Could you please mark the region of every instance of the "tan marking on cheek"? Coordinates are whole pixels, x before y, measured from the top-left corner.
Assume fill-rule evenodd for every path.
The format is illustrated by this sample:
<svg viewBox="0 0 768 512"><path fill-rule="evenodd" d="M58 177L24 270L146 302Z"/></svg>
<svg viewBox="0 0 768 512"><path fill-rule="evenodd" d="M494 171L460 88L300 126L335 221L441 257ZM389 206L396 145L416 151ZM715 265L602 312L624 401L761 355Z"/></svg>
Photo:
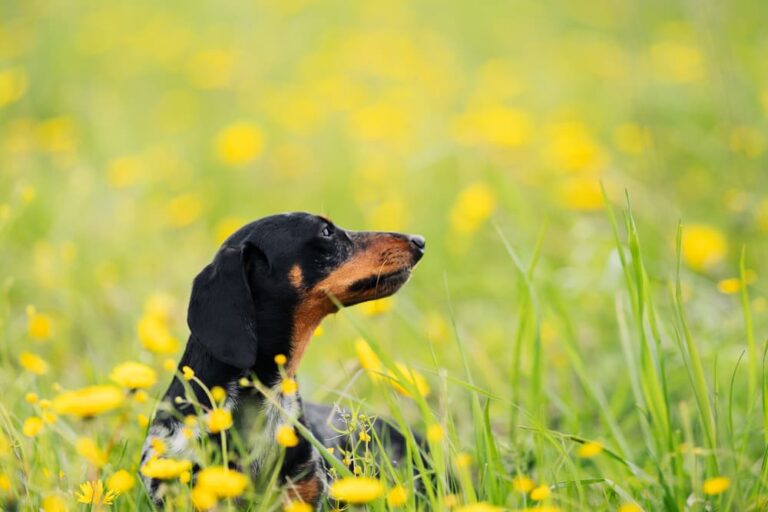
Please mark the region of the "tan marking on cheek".
<svg viewBox="0 0 768 512"><path fill-rule="evenodd" d="M289 498L293 501L300 500L309 504L314 504L320 496L321 492L321 484L319 479L316 475L312 475L304 479L291 485L288 491Z"/></svg>
<svg viewBox="0 0 768 512"><path fill-rule="evenodd" d="M300 266L296 263L289 272L289 280L293 287L297 289L301 288L303 284L303 273Z"/></svg>

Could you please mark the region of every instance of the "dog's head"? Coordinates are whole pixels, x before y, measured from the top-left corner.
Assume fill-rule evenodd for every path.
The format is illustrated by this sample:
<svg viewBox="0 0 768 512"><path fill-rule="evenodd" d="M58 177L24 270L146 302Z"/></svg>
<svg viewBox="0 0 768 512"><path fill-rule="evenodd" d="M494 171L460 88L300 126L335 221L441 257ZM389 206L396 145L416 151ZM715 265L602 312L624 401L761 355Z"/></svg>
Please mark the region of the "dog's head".
<svg viewBox="0 0 768 512"><path fill-rule="evenodd" d="M288 347L272 346L265 352L267 357L279 353L303 352L306 343L297 340L307 337L323 317L341 306L348 306L392 295L407 281L413 268L425 252L425 239L420 236L386 232L359 232L344 230L323 217L305 213L291 213L267 217L244 226L225 241L213 260L194 280L187 319L192 333L219 361L243 369L252 368L256 362L260 342L284 339L287 332L291 342Z"/></svg>

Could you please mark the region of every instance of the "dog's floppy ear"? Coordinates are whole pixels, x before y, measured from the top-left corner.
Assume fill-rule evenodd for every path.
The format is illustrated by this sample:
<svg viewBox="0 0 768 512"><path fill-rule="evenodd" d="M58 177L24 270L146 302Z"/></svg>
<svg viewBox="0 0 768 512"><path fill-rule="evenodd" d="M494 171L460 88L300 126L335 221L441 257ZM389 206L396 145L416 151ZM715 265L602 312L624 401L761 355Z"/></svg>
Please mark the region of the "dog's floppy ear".
<svg viewBox="0 0 768 512"><path fill-rule="evenodd" d="M194 280L188 311L187 321L192 333L217 360L238 368L245 369L252 367L256 361L258 345L255 314L255 306L245 270L250 245L241 247L222 247L216 255L212 263L206 266Z"/></svg>

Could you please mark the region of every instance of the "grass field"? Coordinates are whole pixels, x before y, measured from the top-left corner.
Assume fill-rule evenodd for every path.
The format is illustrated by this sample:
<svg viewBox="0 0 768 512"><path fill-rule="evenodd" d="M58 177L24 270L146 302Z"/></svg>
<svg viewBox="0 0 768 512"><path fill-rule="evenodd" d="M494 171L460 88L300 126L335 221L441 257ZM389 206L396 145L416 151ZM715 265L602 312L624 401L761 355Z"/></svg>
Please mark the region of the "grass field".
<svg viewBox="0 0 768 512"><path fill-rule="evenodd" d="M410 282L393 300L348 309L325 321L309 349L298 377L304 399L340 403L365 418L384 415L428 435L433 468L394 468L364 456L353 462L359 477L372 477L366 497L360 479L349 484L371 510L692 510L765 510L768 506L768 373L766 369L768 225L768 81L765 1L631 1L346 2L329 0L68 2L0 1L0 508L6 510L150 510L137 475L146 424L171 377L165 362L178 359L188 332L185 317L191 281L227 235L245 222L274 212L302 210L325 214L345 228L398 230L425 235L429 249ZM167 501L168 510L192 510L192 495L201 508L235 509L236 503L191 482L183 467L169 481L176 497ZM226 473L219 487L241 495L252 510L303 510L298 504L285 505L273 480L241 489ZM415 493L409 470L425 475L426 488ZM127 360L144 364L138 372L113 370ZM95 497L80 486L88 481L100 490Z"/></svg>

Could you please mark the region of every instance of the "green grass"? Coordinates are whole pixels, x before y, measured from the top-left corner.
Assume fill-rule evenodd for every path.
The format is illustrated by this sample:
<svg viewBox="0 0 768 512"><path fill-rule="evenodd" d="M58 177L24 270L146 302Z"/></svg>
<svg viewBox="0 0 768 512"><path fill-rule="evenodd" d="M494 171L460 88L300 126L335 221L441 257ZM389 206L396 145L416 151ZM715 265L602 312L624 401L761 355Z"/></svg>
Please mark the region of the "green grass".
<svg viewBox="0 0 768 512"><path fill-rule="evenodd" d="M768 359L766 271L768 77L763 69L765 2L745 0L714 6L656 0L645 2L361 2L290 0L254 2L138 2L96 4L0 2L0 409L0 509L36 510L53 495L77 510L74 494L85 480L105 480L121 468L136 476L145 432L137 415L150 416L171 377L162 362L180 354L154 354L141 345L139 323L159 310L170 336L186 340L186 303L192 278L210 260L222 237L239 224L278 211L305 210L326 214L345 228L393 230L425 234L429 247L411 280L382 314L355 306L324 321L324 333L313 339L298 375L304 399L347 406L359 424L379 415L422 433L439 424L445 439L432 438L430 466L410 459L401 468L368 455L356 461L363 472L410 490L404 509L438 510L482 501L508 510L549 506L565 510L614 510L630 502L645 510L763 510L768 504ZM109 383L110 369L127 360L144 362L159 373L145 401L128 400L116 410L85 421L61 415L32 439L22 433L24 421L45 411L24 399L28 392L48 401L64 390ZM251 510L280 510L282 491L271 473L245 493ZM378 375L362 370L353 345L363 336L384 365ZM115 510L145 510L150 506L139 483L110 506ZM93 439L106 458L97 465L75 449L81 438ZM424 398L395 363L420 372L432 390ZM37 376L19 364L23 352L38 354L49 368ZM30 332L29 305L52 324L43 337ZM534 501L518 476L550 488L546 500ZM720 475L731 481L724 493L707 495L703 482ZM177 510L189 510L189 486L177 484ZM414 472L426 483L417 500L411 481ZM592 442L604 448L593 458L579 456ZM388 385L389 374L401 381L410 398ZM222 456L209 448L199 455L214 465ZM244 457L236 437L228 457ZM383 497L369 505L372 510L387 510Z"/></svg>

